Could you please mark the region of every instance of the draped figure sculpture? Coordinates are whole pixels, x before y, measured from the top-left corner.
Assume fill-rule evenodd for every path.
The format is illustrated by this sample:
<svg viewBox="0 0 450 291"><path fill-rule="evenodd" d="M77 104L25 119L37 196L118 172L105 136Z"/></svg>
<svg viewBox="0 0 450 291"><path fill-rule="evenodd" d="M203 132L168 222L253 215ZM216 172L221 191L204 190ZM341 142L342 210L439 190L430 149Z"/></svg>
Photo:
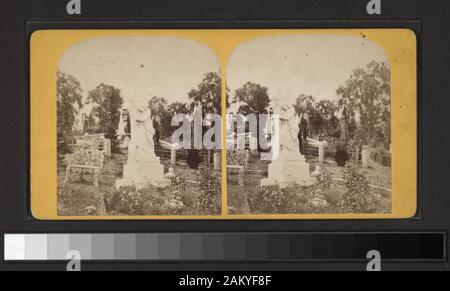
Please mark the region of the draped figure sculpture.
<svg viewBox="0 0 450 291"><path fill-rule="evenodd" d="M131 134L131 139L128 148L128 159L127 164L124 166L123 177L124 178L116 181L116 187L119 188L123 186L135 186L139 189L143 188L149 185L160 187L168 186L171 182L164 177L164 166L160 163L160 159L156 155L154 149L154 142L153 137L155 133L155 129L153 127L153 121L150 109L146 106L136 108L136 106L130 110Z"/></svg>
<svg viewBox="0 0 450 291"><path fill-rule="evenodd" d="M304 156L299 152L298 135L300 130L299 127L300 119L291 105L277 105L273 107L274 113L279 115L280 121L280 127L273 130L279 130L279 139L280 153L278 157L269 164L269 174L268 178L261 181L261 186L265 186L278 185L282 187L286 187L294 184L304 186L312 185L316 181L310 174L310 168Z"/></svg>

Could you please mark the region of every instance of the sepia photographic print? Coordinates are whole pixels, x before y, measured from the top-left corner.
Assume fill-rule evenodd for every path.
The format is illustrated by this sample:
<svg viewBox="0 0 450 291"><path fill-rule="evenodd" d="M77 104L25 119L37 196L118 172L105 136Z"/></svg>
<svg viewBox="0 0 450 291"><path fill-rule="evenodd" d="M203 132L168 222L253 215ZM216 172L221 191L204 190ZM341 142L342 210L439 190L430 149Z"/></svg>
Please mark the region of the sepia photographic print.
<svg viewBox="0 0 450 291"><path fill-rule="evenodd" d="M412 217L417 210L416 168L417 164L416 89L416 38L408 30L195 30L91 31L76 30L66 34L62 31L40 31L33 35L31 51L32 137L32 205L34 216L43 219L200 219L373 219ZM58 46L47 48L47 42L56 42Z"/></svg>
<svg viewBox="0 0 450 291"><path fill-rule="evenodd" d="M323 35L303 35L259 38L245 43L236 49L229 59L227 81L231 93L228 111L228 143L235 146L227 149L229 214L372 214L392 213L391 150L391 90L390 65L384 51L362 34L358 37ZM272 144L266 148L261 141L266 139ZM262 155L272 155L268 160ZM257 119L258 126L251 125Z"/></svg>
<svg viewBox="0 0 450 291"><path fill-rule="evenodd" d="M104 37L82 42L69 49L61 59L57 76L58 210L59 216L174 216L219 215L221 208L221 158L220 149L202 147L202 143L182 147L178 142L194 141L188 134L202 135L215 124L205 118L210 114L221 115L221 78L218 60L208 47L200 43L179 38L161 37ZM173 141L172 136L182 122L188 126L180 140ZM192 131L192 120L198 116L200 120Z"/></svg>

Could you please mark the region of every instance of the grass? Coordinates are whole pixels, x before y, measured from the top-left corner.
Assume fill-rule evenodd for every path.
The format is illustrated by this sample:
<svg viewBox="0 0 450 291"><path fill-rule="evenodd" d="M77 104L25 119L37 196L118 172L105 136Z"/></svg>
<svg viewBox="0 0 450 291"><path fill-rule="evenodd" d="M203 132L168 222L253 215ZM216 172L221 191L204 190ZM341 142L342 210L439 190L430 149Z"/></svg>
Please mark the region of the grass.
<svg viewBox="0 0 450 291"><path fill-rule="evenodd" d="M120 213L108 213L105 208L104 201L104 195L115 191L115 182L122 174L123 166L126 162L126 154L114 154L111 159L107 159L99 187L94 187L92 177L86 175L85 180L79 180L76 175L72 175L70 184L63 184L65 172L61 167L58 177L58 216L89 216L100 215L105 216L124 215ZM257 159L250 159L249 170L244 179L244 186L238 186L237 175L229 174L228 192L229 214L256 214L251 212L248 200L258 194L261 179L267 178L268 163ZM188 181L186 191L181 195L185 208L180 215L187 215L192 216L196 215L195 205L200 193L199 185L195 184L198 180L197 171L189 169L186 164L181 162L174 168L176 172L184 177ZM386 189L391 189L391 183L390 168L378 166L373 166L368 169L360 170L368 179L371 185ZM336 181L330 193L324 193L329 204L329 208L321 209L321 213L339 213L343 212L336 205L341 199L346 190L343 184ZM383 213L388 213L392 212L391 197L391 192L380 189L372 189L372 193L377 198L378 212ZM331 159L321 166L332 174L333 178L342 179L342 168L337 167ZM300 202L287 213L276 213L279 214L300 214L308 212ZM145 209L145 215L165 215L160 208L150 206ZM162 194L156 189L154 193L150 193L146 199L162 200ZM301 197L303 189L291 189L294 195ZM316 160L308 160L311 165L317 164ZM167 171L170 166L163 160ZM147 205L154 205L151 200ZM312 165L310 170L314 170Z"/></svg>
<svg viewBox="0 0 450 291"><path fill-rule="evenodd" d="M63 168L59 168L58 181L58 216L104 216L127 215L127 213L116 213L107 211L104 201L104 197L116 191L115 185L115 181L122 176L123 166L126 162L126 154L114 154L110 159L106 160L101 178L99 187L93 186L93 179L92 175L84 175L84 179L80 179L79 175L73 174L70 179L70 183L64 184L65 172ZM195 205L201 192L198 184L197 171L190 169L187 165L182 162L176 166L168 165L166 160L161 161L165 166L166 173L170 167L174 168L176 173L184 177L187 181L186 189L182 194L182 200L185 206L181 212L176 215L196 215ZM158 203L164 203L164 199L170 194L159 189L148 187L150 193L145 194L145 205L144 216L173 215L169 212L165 213L163 207L157 207Z"/></svg>
<svg viewBox="0 0 450 291"><path fill-rule="evenodd" d="M344 183L338 181L343 179L343 168L339 168L332 160L328 160L320 166L326 169L332 176L336 180L330 190L322 193L329 206L319 209L312 209L306 205L304 195L313 195L306 193L312 191L299 187L287 190L291 193L290 199L292 199L290 209L283 212L261 213L261 211L251 211L249 204L249 199L253 199L259 195L261 179L267 178L268 172L267 163L259 161L252 161L249 167L250 171L245 175L244 182L244 186L239 186L237 175L228 174L228 193L229 213L233 215L260 214L310 214L314 213L327 214L339 214L344 212L338 205L346 191ZM391 192L387 190L391 188L391 176L390 168L380 167L370 167L372 168L360 170L367 178L370 184L380 188L371 188L370 194L376 197L377 213L392 213ZM307 160L312 166L318 163L314 160ZM312 172L315 168L311 166Z"/></svg>
<svg viewBox="0 0 450 291"><path fill-rule="evenodd" d="M58 176L58 216L87 216L92 215L91 211L87 209L93 206L96 210L96 215L106 215L103 203L103 195L109 191L114 189L113 184L104 179L102 179L99 187L94 187L91 183L78 181L78 182L63 184L64 174Z"/></svg>

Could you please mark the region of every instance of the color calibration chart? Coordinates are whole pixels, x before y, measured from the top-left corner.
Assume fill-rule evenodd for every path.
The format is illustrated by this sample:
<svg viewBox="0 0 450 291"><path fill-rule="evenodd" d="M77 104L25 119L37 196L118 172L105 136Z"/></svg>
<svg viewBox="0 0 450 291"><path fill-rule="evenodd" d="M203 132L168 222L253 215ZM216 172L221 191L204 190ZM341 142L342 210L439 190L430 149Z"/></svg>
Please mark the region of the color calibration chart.
<svg viewBox="0 0 450 291"><path fill-rule="evenodd" d="M385 261L446 261L447 257L446 249L447 233L297 233L293 234L275 233L175 233L142 234L5 234L4 239L4 261L65 261L72 257L74 252L79 254L81 260L96 261L122 260L127 261L188 261L247 262L282 262L335 261L363 261L371 250L378 250Z"/></svg>

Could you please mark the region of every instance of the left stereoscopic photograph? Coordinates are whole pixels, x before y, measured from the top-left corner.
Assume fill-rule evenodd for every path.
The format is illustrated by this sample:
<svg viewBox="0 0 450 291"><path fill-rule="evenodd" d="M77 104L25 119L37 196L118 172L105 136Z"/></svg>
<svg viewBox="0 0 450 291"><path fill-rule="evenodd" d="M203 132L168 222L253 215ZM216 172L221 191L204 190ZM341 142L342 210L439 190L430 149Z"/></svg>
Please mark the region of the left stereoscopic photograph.
<svg viewBox="0 0 450 291"><path fill-rule="evenodd" d="M218 59L208 47L198 42L175 37L112 36L96 38L81 42L65 51L58 65L56 94L57 98L57 209L59 216L190 216L219 215L221 208L221 153L213 147L205 147L203 142L197 142L196 136L202 137L216 125L211 116L221 116L221 75ZM213 143L215 138L213 133L211 139Z"/></svg>

